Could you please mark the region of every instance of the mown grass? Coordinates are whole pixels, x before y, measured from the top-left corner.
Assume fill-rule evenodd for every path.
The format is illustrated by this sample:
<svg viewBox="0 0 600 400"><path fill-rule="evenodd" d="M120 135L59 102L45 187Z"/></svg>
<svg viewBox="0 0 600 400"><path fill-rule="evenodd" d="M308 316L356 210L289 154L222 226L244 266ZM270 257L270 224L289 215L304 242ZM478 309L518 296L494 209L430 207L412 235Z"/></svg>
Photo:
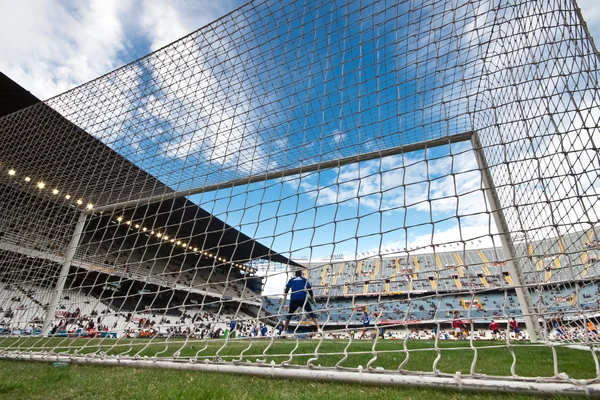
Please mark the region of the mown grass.
<svg viewBox="0 0 600 400"><path fill-rule="evenodd" d="M17 361L0 360L0 398L13 399L21 398L34 399L140 399L144 400L161 399L233 399L237 400L256 399L283 399L298 400L329 399L350 400L354 399L387 400L399 398L406 399L442 400L449 399L491 400L496 399L516 400L532 398L524 395L502 395L494 393L464 393L412 387L375 387L362 385L262 378L240 375L230 375L192 371L148 369L83 365L71 365L64 367L55 367L51 364Z"/></svg>
<svg viewBox="0 0 600 400"><path fill-rule="evenodd" d="M400 365L407 371L432 371L435 359L439 356L437 370L441 372L469 374L476 349L477 357L475 372L479 374L509 376L513 357L504 342L474 342L474 349L469 348L469 342L439 342L437 350L432 341L408 341L409 357L407 361L403 341L353 341L349 347L347 341L323 341L317 352L318 340L245 340L228 341L184 340L103 339L20 339L10 338L0 340L0 350L41 351L53 350L67 354L105 354L127 357L172 357L177 351L179 358L187 359L195 357L200 361L205 359L227 361L240 360L244 363L271 362L304 365L312 358L311 363L316 366L333 367L344 358L344 348L349 355L339 366L347 368L365 367L372 360L371 367L397 371ZM13 398L25 396L29 398L121 398L264 399L352 399L429 398L451 399L470 398L477 399L492 398L486 394L474 395L415 388L382 388L345 384L279 380L237 375L227 375L203 372L77 365L55 368L52 364L2 360L0 364L0 398ZM523 342L512 347L517 359L515 372L521 376L554 376L552 349ZM596 374L593 359L589 351L557 347L559 371L573 378L594 378ZM515 399L520 396L506 396Z"/></svg>
<svg viewBox="0 0 600 400"><path fill-rule="evenodd" d="M311 364L326 367L340 366L347 368L366 367L371 361L371 367L397 371L401 365L403 370L433 372L434 362L439 355L436 370L441 372L469 374L475 353L478 357L474 373L501 376L510 376L513 357L505 342L479 341L473 343L474 348L469 348L469 342L439 341L436 349L433 341L407 341L408 358L402 341L380 340L376 342L355 340L350 344L343 340L305 340L281 339L231 340L227 342L219 340L179 340L118 339L48 338L6 338L0 341L0 350L47 351L68 354L97 354L120 355L124 357L147 357L170 358L175 355L182 359L197 358L198 362L204 360L239 361L247 363L267 363L305 365L311 360ZM515 373L520 376L533 377L550 377L554 375L552 350L544 345L533 345L522 341L512 346L516 359ZM596 374L593 358L589 351L557 346L558 365L559 371L573 378L584 379L594 378ZM349 354L344 361L344 351Z"/></svg>

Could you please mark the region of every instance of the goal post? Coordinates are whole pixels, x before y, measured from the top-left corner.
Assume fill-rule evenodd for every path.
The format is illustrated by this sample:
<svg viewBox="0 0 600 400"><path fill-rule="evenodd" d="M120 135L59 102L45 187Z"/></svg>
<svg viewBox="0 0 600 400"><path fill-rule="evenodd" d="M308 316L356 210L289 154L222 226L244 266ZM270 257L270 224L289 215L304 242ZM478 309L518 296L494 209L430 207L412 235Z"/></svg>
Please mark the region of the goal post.
<svg viewBox="0 0 600 400"><path fill-rule="evenodd" d="M229 188L250 185L257 182L262 182L296 176L344 166L401 154L403 153L417 151L449 144L467 141L471 139L472 133L466 132L437 139L425 142L418 142L396 147L379 150L374 152L362 153L325 162L319 163L273 172L268 172L243 178L187 190L156 195L151 197L97 207L86 211L88 213L100 213L133 207L142 204L151 204L165 201L171 199L196 195L208 192L213 192L223 188Z"/></svg>
<svg viewBox="0 0 600 400"><path fill-rule="evenodd" d="M529 337L532 343L540 342L543 338L538 320L539 316L533 312L532 301L531 297L525 289L524 283L521 274L521 269L515 264L518 259L508 226L507 226L501 202L495 189L494 182L487 163L483 146L482 146L477 133L472 134L471 140L474 152L475 152L478 166L481 172L481 180L483 188L486 194L485 197L491 208L490 212L494 219L504 254L508 256L506 259L507 268L513 282L514 288Z"/></svg>

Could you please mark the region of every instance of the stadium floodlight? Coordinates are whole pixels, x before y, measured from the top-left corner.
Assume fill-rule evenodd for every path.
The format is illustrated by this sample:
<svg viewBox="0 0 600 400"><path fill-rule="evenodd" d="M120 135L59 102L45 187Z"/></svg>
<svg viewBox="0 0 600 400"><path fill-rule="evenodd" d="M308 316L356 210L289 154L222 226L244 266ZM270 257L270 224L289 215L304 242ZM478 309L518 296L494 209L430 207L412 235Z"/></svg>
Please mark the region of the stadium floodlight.
<svg viewBox="0 0 600 400"><path fill-rule="evenodd" d="M0 358L177 368L380 384L411 384L495 391L599 395L600 295L599 185L600 60L575 1L511 2L503 0L311 2L252 1L213 23L141 59L54 98L0 118L0 160L11 166L0 188ZM70 336L95 336L84 342Z"/></svg>

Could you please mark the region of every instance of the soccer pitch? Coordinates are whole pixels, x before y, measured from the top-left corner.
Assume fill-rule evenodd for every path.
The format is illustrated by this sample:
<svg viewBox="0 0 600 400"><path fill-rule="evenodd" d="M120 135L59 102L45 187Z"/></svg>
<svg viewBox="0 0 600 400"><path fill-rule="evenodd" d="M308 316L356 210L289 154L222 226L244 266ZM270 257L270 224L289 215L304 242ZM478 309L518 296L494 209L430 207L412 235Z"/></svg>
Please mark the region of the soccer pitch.
<svg viewBox="0 0 600 400"><path fill-rule="evenodd" d="M25 395L31 398L77 398L93 394L93 398L234 398L238 399L251 398L304 398L347 399L354 398L387 399L395 397L422 398L462 398L468 395L452 391L407 387L371 387L340 383L293 381L209 372L84 365L53 366L51 355L48 363L1 360L0 365L1 374L0 395L12 398ZM15 346L32 351L54 348L58 352L75 356L102 352L113 355L120 354L123 358L160 356L171 358L178 350L181 361L189 364L191 358L197 357L197 363L206 360L237 361L243 351L242 363L257 365L257 359L264 359L263 364L287 362L302 366L318 352L319 357L311 362L316 367L334 367L343 357L348 341L323 341L317 350L319 340L276 339L267 350L270 340L231 340L224 346L224 341L186 340L151 341L140 339L125 340L8 338L1 343L5 349ZM469 349L469 342L441 341L435 350L433 341L408 341L406 345L411 357L402 367L407 371L431 371L435 358L440 355L437 369L442 373L469 373L475 350ZM396 370L405 359L402 341L385 340L373 341L352 341L348 350L349 356L340 366L344 368L364 367L373 358L373 345L378 357L371 366L377 369ZM513 358L505 343L480 341L472 343L477 352L476 374L509 376ZM520 376L553 376L552 350L544 346L533 347L528 343L528 347L512 346L516 357L516 373ZM588 351L562 347L556 347L559 369L571 378L583 379L595 377L595 369L592 357ZM491 398L492 394L468 394L469 398ZM21 358L27 361L28 355L24 351ZM506 398L522 398L515 394Z"/></svg>
<svg viewBox="0 0 600 400"><path fill-rule="evenodd" d="M262 378L244 375L226 375L208 372L81 365L55 367L51 364L0 360L0 398L57 399L78 399L82 398L101 399L233 399L237 400L254 399L283 399L304 400L313 399L350 400L354 399L387 400L395 398L416 399L528 399L533 397L524 395L509 395L493 393L462 393L424 388L402 387L378 387L353 384Z"/></svg>

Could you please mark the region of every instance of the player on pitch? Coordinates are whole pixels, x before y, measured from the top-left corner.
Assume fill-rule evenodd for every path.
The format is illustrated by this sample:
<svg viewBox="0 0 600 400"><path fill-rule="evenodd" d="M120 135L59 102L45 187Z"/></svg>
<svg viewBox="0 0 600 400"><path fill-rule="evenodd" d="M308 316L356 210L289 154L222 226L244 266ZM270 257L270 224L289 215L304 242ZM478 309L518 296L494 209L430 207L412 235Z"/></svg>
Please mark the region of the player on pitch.
<svg viewBox="0 0 600 400"><path fill-rule="evenodd" d="M302 270L295 271L295 276L288 281L284 291L286 298L289 291L291 290L289 309L288 313L286 316L283 331L287 334L289 323L293 315L298 308L303 308L311 317L318 333L320 330L319 324L317 316L313 311L311 303L315 304L313 291L310 282L302 276ZM310 303L307 298L307 292L310 297Z"/></svg>

